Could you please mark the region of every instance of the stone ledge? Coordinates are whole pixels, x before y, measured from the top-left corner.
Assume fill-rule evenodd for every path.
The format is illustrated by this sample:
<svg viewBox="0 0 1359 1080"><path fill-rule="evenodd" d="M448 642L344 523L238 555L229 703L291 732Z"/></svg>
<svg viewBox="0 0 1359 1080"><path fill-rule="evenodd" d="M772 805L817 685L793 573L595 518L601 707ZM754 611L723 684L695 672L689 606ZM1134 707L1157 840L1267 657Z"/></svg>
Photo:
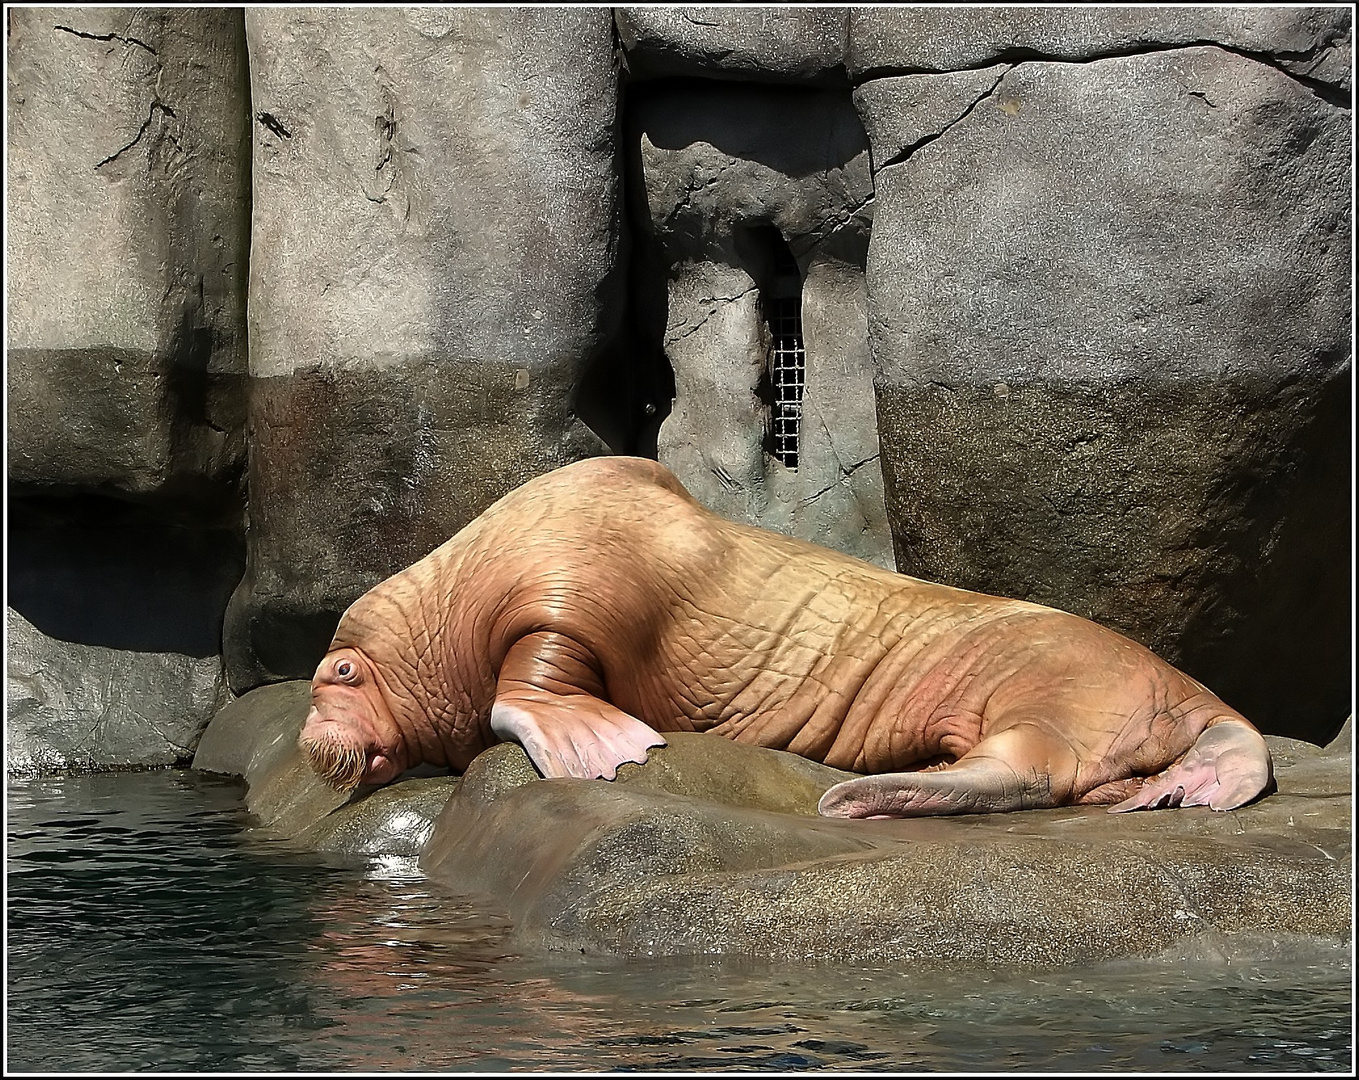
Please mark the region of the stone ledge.
<svg viewBox="0 0 1359 1080"><path fill-rule="evenodd" d="M418 854L427 874L458 891L487 897L511 916L520 947L641 955L727 953L775 958L944 964L1046 965L1209 952L1217 959L1330 948L1350 937L1351 800L1350 724L1328 748L1272 737L1280 792L1228 814L1201 809L1111 816L1099 807L895 821L838 821L814 816L818 794L848 774L790 755L696 734L674 733L644 766L624 766L617 781L540 780L520 747L503 743L478 756L464 777L416 776L345 798L327 790L308 770L294 742L307 708L307 684L296 681L255 690L219 712L204 737L194 767L244 776L248 806L270 833L312 849L362 856Z"/></svg>

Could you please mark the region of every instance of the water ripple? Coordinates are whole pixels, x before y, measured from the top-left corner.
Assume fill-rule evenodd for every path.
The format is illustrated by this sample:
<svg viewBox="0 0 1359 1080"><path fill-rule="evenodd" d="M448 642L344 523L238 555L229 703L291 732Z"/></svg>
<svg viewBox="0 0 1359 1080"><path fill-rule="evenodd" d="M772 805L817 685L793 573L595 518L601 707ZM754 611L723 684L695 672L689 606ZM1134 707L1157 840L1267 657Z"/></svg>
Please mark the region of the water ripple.
<svg viewBox="0 0 1359 1080"><path fill-rule="evenodd" d="M940 1070L1349 1071L1352 1055L1349 971L1342 964L1125 966L1041 973L947 973L764 964L741 959L646 960L516 955L505 918L444 893L407 858L348 863L251 839L236 782L171 770L12 782L8 791L8 1067L13 1070L107 1071L554 1070Z"/></svg>

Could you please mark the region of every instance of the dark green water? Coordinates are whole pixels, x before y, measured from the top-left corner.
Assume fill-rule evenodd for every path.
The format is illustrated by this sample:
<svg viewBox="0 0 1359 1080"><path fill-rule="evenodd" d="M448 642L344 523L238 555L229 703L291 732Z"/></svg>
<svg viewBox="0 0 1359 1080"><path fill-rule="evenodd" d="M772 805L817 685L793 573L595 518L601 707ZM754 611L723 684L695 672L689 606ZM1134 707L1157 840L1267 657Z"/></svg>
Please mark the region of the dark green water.
<svg viewBox="0 0 1359 1080"><path fill-rule="evenodd" d="M504 920L442 893L406 859L350 866L289 853L247 835L238 784L183 771L73 777L8 784L7 1069L20 1071L603 1070L771 1070L1350 1071L1352 1058L1352 995L1349 963L1343 956L1275 965L1115 965L1065 971L948 974L826 966L797 967L715 959L682 961L515 955Z"/></svg>

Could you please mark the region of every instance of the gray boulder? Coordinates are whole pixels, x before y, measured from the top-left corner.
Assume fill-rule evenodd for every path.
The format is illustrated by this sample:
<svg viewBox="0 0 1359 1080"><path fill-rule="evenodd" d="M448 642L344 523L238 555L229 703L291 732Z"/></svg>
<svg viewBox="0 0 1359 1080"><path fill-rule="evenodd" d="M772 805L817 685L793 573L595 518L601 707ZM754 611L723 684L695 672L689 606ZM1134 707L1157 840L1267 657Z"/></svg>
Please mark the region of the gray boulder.
<svg viewBox="0 0 1359 1080"><path fill-rule="evenodd" d="M199 658L171 652L128 651L74 643L47 637L14 610L7 608L5 749L6 773L21 776L43 775L66 770L93 771L186 764L191 758L200 736L216 710L229 698L219 656Z"/></svg>
<svg viewBox="0 0 1359 1080"><path fill-rule="evenodd" d="M226 619L227 670L238 691L281 676L310 676L343 609L369 587L424 555L515 485L554 467L608 448L584 422L587 374L607 359L619 318L619 192L615 140L617 85L610 12L591 8L320 9L292 7L246 13L254 126L254 233L250 286L250 362L253 379L248 570Z"/></svg>
<svg viewBox="0 0 1359 1080"><path fill-rule="evenodd" d="M868 348L864 267L873 193L866 137L846 94L695 84L648 93L632 110L633 181L645 195L645 215L639 222L638 306L649 316L674 380L673 404L657 431L657 455L703 504L726 517L808 539L890 568L891 553L885 513ZM792 406L779 372L796 340L800 364Z"/></svg>
<svg viewBox="0 0 1359 1080"><path fill-rule="evenodd" d="M1343 749L1308 754L1279 768L1280 794L1228 815L1201 810L1111 816L1101 806L941 819L845 822L815 818L812 803L790 809L786 794L760 806L750 779L769 790L822 790L845 775L800 760L793 777L782 753L723 742L721 749L705 744L712 736L678 734L645 767L625 767L618 782L550 781L507 786L495 774L504 767L523 777L517 746L497 747L478 758L437 821L421 862L431 876L505 904L520 942L553 949L647 955L731 953L789 960L828 959L876 963L1023 965L1069 964L1211 947L1218 955L1297 947L1301 940L1343 940L1350 934L1348 755ZM665 781L639 785L636 778L663 769L674 776L694 770L705 778L678 796ZM714 753L725 759L721 772L708 763Z"/></svg>
<svg viewBox="0 0 1359 1080"><path fill-rule="evenodd" d="M615 9L615 17L630 79L683 76L821 85L846 83L845 63L846 35L850 9L830 7L809 8L799 7L744 9L738 6L714 7L676 6Z"/></svg>
<svg viewBox="0 0 1359 1080"><path fill-rule="evenodd" d="M914 575L1065 608L1131 635L1203 681L1265 729L1326 741L1348 711L1348 402L1350 390L1349 115L1277 68L1220 48L1199 46L1075 64L1020 62L973 72L874 79L855 92L874 142L876 211L868 262L869 317L888 508L899 569Z"/></svg>
<svg viewBox="0 0 1359 1080"><path fill-rule="evenodd" d="M195 498L218 506L234 499L244 463L245 283L249 244L250 187L248 109L242 14L233 9L28 8L8 10L7 310L8 466L12 494L94 492L166 501Z"/></svg>
<svg viewBox="0 0 1359 1080"><path fill-rule="evenodd" d="M1187 810L1110 816L1103 807L891 821L836 821L815 816L816 799L847 774L795 756L692 733L672 733L643 766L623 765L616 781L541 780L520 747L502 743L481 754L462 777L415 777L344 799L309 775L294 742L308 706L305 682L255 690L221 711L205 734L194 766L247 777L247 804L273 835L303 847L368 857L419 852L426 873L458 892L477 895L511 916L516 946L633 955L736 954L778 959L949 965L1063 965L1117 958L1184 956L1263 959L1324 951L1350 937L1351 745L1348 731L1327 749L1271 737L1280 791L1238 811Z"/></svg>

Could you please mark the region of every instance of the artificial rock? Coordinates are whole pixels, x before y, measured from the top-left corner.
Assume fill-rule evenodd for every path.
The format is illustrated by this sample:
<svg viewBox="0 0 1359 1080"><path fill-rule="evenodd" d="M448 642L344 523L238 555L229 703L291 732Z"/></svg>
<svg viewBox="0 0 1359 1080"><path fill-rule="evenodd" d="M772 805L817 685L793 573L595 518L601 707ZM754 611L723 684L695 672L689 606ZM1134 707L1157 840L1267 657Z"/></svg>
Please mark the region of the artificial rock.
<svg viewBox="0 0 1359 1080"><path fill-rule="evenodd" d="M244 466L245 292L249 242L248 94L241 12L230 9L29 8L8 10L7 297L8 468L12 495L97 491L145 500L231 501Z"/></svg>
<svg viewBox="0 0 1359 1080"><path fill-rule="evenodd" d="M887 497L898 568L913 575L1071 610L1136 638L1204 682L1267 731L1327 740L1348 712L1346 637L1349 585L1346 445L1350 380L1349 115L1272 66L1210 45L1072 64L1023 61L965 73L899 76L868 81L854 95L874 141L876 208L867 268L870 331Z"/></svg>
<svg viewBox="0 0 1359 1080"><path fill-rule="evenodd" d="M237 690L283 676L309 676L342 610L369 587L427 553L511 488L539 473L608 448L577 415L581 387L592 366L603 361L619 319L619 187L614 139L618 83L607 9L289 9L247 12L254 127L254 236L250 283L250 368L253 380L248 569L226 620L227 667Z"/></svg>
<svg viewBox="0 0 1359 1080"><path fill-rule="evenodd" d="M222 711L207 730L195 766L247 776L247 803L273 835L300 846L363 857L419 854L429 876L511 918L519 947L642 955L722 953L770 958L962 965L1064 965L1118 958L1194 955L1266 957L1337 946L1350 935L1351 790L1350 729L1325 749L1271 737L1279 792L1226 814L1201 809L1109 815L1103 806L889 821L829 820L814 815L818 794L848 774L791 755L695 733L672 733L643 766L625 765L614 782L540 778L519 746L499 743L477 757L462 777L417 777L343 798L309 775L295 739L307 709L307 683L289 683L253 691Z"/></svg>
<svg viewBox="0 0 1359 1080"><path fill-rule="evenodd" d="M884 6L849 10L845 64L856 85L882 75L971 70L1005 60L1041 59L1075 61L1209 44L1274 64L1291 76L1348 93L1351 67L1352 25L1349 11L1340 7L1237 6L1129 7L1088 5L1044 8L976 5L927 9Z"/></svg>
<svg viewBox="0 0 1359 1080"><path fill-rule="evenodd" d="M850 9L831 7L746 8L674 6L615 9L615 19L631 79L684 76L822 85L845 85L846 34Z"/></svg>
<svg viewBox="0 0 1359 1080"><path fill-rule="evenodd" d="M637 306L650 319L674 382L673 402L658 431L657 456L702 503L726 517L808 539L890 568L892 563L882 489L868 347L864 269L873 198L866 137L846 93L671 83L640 95L630 111L631 182L645 195L644 214L637 223L641 270L634 284ZM783 422L794 427L796 458L779 454L779 374L774 351L792 341L800 351L796 404Z"/></svg>
<svg viewBox="0 0 1359 1080"><path fill-rule="evenodd" d="M187 764L212 715L229 697L219 656L193 657L179 653L124 650L81 644L48 637L11 608L7 608L5 755L8 776L44 775L66 770L124 769Z"/></svg>

